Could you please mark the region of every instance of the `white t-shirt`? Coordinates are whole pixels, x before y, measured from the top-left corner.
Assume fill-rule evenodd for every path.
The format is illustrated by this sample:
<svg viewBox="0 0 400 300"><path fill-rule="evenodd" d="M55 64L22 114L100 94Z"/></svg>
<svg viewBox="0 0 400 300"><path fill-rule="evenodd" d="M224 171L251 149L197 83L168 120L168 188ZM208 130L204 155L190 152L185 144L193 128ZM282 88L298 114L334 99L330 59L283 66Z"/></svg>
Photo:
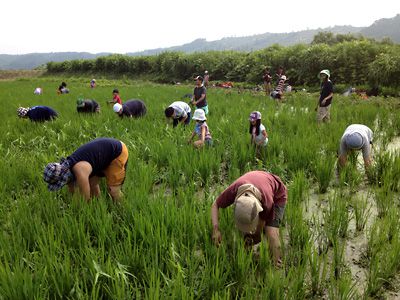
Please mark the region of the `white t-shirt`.
<svg viewBox="0 0 400 300"><path fill-rule="evenodd" d="M372 130L368 127L364 125L360 124L353 124L349 126L348 126L345 131L341 139L339 155L345 155L349 150L353 150L346 144L346 136L347 136L354 133L359 133L362 137L363 143L362 147L363 157L366 158L370 156L371 148L370 144L372 144L373 140L373 134Z"/></svg>
<svg viewBox="0 0 400 300"><path fill-rule="evenodd" d="M174 108L175 114L175 118L177 119L183 117L183 118L187 117L187 114L191 112L191 108L190 107L186 102L180 101L176 101L171 104L170 107Z"/></svg>
<svg viewBox="0 0 400 300"><path fill-rule="evenodd" d="M262 146L266 146L268 142L268 138L265 138L263 134L261 133L265 130L266 130L265 126L262 124L260 124L260 128L259 135L255 136L255 137L255 140L257 144L261 142L262 141L263 141ZM254 134L255 135L255 131L256 129L254 126L253 130Z"/></svg>

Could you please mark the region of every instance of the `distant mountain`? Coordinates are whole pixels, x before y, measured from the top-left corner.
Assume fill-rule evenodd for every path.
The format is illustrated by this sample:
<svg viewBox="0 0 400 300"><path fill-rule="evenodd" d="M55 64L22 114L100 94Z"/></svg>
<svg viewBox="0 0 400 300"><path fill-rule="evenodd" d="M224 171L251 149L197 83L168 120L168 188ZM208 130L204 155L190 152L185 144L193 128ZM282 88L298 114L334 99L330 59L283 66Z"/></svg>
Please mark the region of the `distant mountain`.
<svg viewBox="0 0 400 300"><path fill-rule="evenodd" d="M274 44L279 44L285 46L293 45L299 43L310 43L318 32L325 31L329 31L336 34L361 34L367 37L375 38L379 40L386 37L390 38L393 42L400 43L400 13L394 17L382 19L375 21L370 27L337 26L326 28L313 29L287 33L267 33L242 37L228 37L213 41L208 41L205 39L197 39L192 42L180 46L152 49L139 52L127 53L127 55L135 56L144 55L155 55L167 51L179 51L188 53L215 50L225 50L252 51L268 47ZM93 54L85 52L59 52L55 53L36 53L20 55L12 55L0 54L0 69L32 69L51 61L59 62L62 61L80 59L93 59L102 56L112 54L110 53L101 53Z"/></svg>
<svg viewBox="0 0 400 300"><path fill-rule="evenodd" d="M85 59L93 59L97 57L107 55L111 53L103 53L93 54L85 52L57 52L55 53L35 53L19 55L0 54L0 69L6 70L7 69L33 69L48 62L52 61L57 62L61 62L66 60Z"/></svg>
<svg viewBox="0 0 400 300"><path fill-rule="evenodd" d="M167 48L160 48L131 53L126 53L131 56L146 55L153 55L168 51L179 51L188 53L197 52L201 52L213 50L227 50L248 51L252 51L265 48L274 44L279 44L284 46L288 46L300 43L310 43L313 39L314 35L321 31L329 31L336 34L359 33L363 27L342 26L337 26L321 29L305 30L296 32L284 33L267 33L242 37L228 37L213 41L206 41L206 39L197 39L190 43L179 46L175 46Z"/></svg>
<svg viewBox="0 0 400 300"><path fill-rule="evenodd" d="M373 37L371 38L381 39L385 37L389 37L393 42L400 43L400 14L398 14L392 18L386 18L375 21L371 26L364 28L359 32L366 37Z"/></svg>

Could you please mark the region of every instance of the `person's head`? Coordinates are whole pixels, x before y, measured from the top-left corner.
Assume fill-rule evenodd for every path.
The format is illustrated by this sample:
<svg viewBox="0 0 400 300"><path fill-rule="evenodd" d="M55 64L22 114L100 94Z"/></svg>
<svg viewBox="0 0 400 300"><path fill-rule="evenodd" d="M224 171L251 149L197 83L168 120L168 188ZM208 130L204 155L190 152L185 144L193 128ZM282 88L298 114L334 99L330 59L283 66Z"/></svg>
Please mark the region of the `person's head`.
<svg viewBox="0 0 400 300"><path fill-rule="evenodd" d="M246 233L255 233L256 229L259 222L259 214L263 209L261 203L261 193L254 185L250 184L244 184L239 187L235 198L234 217L236 226L241 232Z"/></svg>
<svg viewBox="0 0 400 300"><path fill-rule="evenodd" d="M78 99L76 103L77 103L77 107L80 107L81 108L85 106L85 102L81 99Z"/></svg>
<svg viewBox="0 0 400 300"><path fill-rule="evenodd" d="M330 77L330 71L326 69L325 69L321 71L320 70L319 76L322 81L325 81L329 79Z"/></svg>
<svg viewBox="0 0 400 300"><path fill-rule="evenodd" d="M28 110L29 112L29 106L28 108L20 107L17 109L17 113L20 118L26 118L27 116Z"/></svg>
<svg viewBox="0 0 400 300"><path fill-rule="evenodd" d="M196 109L195 111L192 119L198 122L203 122L207 120L206 116L205 115L205 111L202 109Z"/></svg>
<svg viewBox="0 0 400 300"><path fill-rule="evenodd" d="M288 78L284 75L283 74L280 78L280 80L286 81L287 79Z"/></svg>
<svg viewBox="0 0 400 300"><path fill-rule="evenodd" d="M195 77L196 84L197 86L201 86L203 82L203 77L202 76L199 76Z"/></svg>
<svg viewBox="0 0 400 300"><path fill-rule="evenodd" d="M66 87L68 85L64 82L62 82L61 85L62 87Z"/></svg>
<svg viewBox="0 0 400 300"><path fill-rule="evenodd" d="M113 107L113 110L114 112L120 114L118 115L122 114L123 110L123 106L121 104L117 103L115 103Z"/></svg>
<svg viewBox="0 0 400 300"><path fill-rule="evenodd" d="M252 134L253 132L253 128L256 127L256 135L259 135L259 133L261 122L261 113L258 111L254 111L250 114L249 119L250 124L249 133Z"/></svg>
<svg viewBox="0 0 400 300"><path fill-rule="evenodd" d="M364 142L363 138L361 134L357 132L352 132L354 133L348 134L345 137L345 142L348 148L355 150L361 149L363 147L364 143Z"/></svg>
<svg viewBox="0 0 400 300"><path fill-rule="evenodd" d="M68 161L66 159L62 159L59 163L48 163L44 170L43 177L44 181L48 184L48 190L53 191L61 189L64 185L68 183L73 179L73 175L70 169Z"/></svg>
<svg viewBox="0 0 400 300"><path fill-rule="evenodd" d="M206 69L204 73L207 75L208 73L208 71Z"/></svg>
<svg viewBox="0 0 400 300"><path fill-rule="evenodd" d="M165 116L168 118L174 117L175 113L174 108L172 107L167 107L165 110Z"/></svg>
<svg viewBox="0 0 400 300"><path fill-rule="evenodd" d="M284 69L281 65L280 67L279 65L277 73L279 74L283 74L284 73Z"/></svg>
<svg viewBox="0 0 400 300"><path fill-rule="evenodd" d="M119 90L118 89L114 89L112 93L114 94L112 95L118 95L119 94Z"/></svg>
<svg viewBox="0 0 400 300"><path fill-rule="evenodd" d="M95 83L97 81L94 79L92 79L91 82Z"/></svg>

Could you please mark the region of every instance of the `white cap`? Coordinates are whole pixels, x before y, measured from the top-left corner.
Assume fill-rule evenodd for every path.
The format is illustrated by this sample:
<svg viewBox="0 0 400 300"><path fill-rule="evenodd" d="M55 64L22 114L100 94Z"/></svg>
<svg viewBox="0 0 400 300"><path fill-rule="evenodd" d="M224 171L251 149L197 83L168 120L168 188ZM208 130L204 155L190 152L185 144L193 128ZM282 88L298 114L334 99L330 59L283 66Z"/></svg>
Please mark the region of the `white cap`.
<svg viewBox="0 0 400 300"><path fill-rule="evenodd" d="M195 111L192 119L194 120L205 121L207 119L205 115L205 111L202 109L196 109Z"/></svg>
<svg viewBox="0 0 400 300"><path fill-rule="evenodd" d="M122 109L122 105L118 103L116 103L115 105L114 103L113 110L115 113L119 113Z"/></svg>
<svg viewBox="0 0 400 300"><path fill-rule="evenodd" d="M236 226L241 232L248 233L254 233L257 227L259 220L259 214L263 209L260 201L261 195L258 189L254 185L250 184L244 184L238 188L237 196L236 197L235 202L234 217Z"/></svg>
<svg viewBox="0 0 400 300"><path fill-rule="evenodd" d="M284 75L282 75L281 78L282 80L286 80L288 78Z"/></svg>

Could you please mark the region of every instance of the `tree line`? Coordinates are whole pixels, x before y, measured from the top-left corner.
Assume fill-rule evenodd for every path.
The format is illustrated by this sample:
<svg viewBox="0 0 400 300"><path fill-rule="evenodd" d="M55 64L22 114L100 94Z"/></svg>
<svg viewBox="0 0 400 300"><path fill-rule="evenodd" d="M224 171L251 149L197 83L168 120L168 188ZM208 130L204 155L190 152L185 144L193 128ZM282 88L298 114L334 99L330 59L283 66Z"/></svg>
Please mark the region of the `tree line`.
<svg viewBox="0 0 400 300"><path fill-rule="evenodd" d="M57 73L73 73L108 74L125 75L135 77L143 77L160 82L175 82L187 80L208 70L211 75L211 79L215 81L228 81L256 83L262 82L262 75L267 66L273 75L275 71L281 65L284 69L291 85L299 86L303 85L308 86L317 84L319 80L317 75L321 69L330 69L332 80L336 83L352 85L362 85L396 87L400 86L400 45L387 41L378 42L374 40L361 38L335 38L332 43L332 35L318 34L312 44L300 44L286 47L277 45L253 52L223 51L213 51L188 54L180 52L166 52L153 56L142 56L112 55L89 59L47 63L47 71L52 74Z"/></svg>

